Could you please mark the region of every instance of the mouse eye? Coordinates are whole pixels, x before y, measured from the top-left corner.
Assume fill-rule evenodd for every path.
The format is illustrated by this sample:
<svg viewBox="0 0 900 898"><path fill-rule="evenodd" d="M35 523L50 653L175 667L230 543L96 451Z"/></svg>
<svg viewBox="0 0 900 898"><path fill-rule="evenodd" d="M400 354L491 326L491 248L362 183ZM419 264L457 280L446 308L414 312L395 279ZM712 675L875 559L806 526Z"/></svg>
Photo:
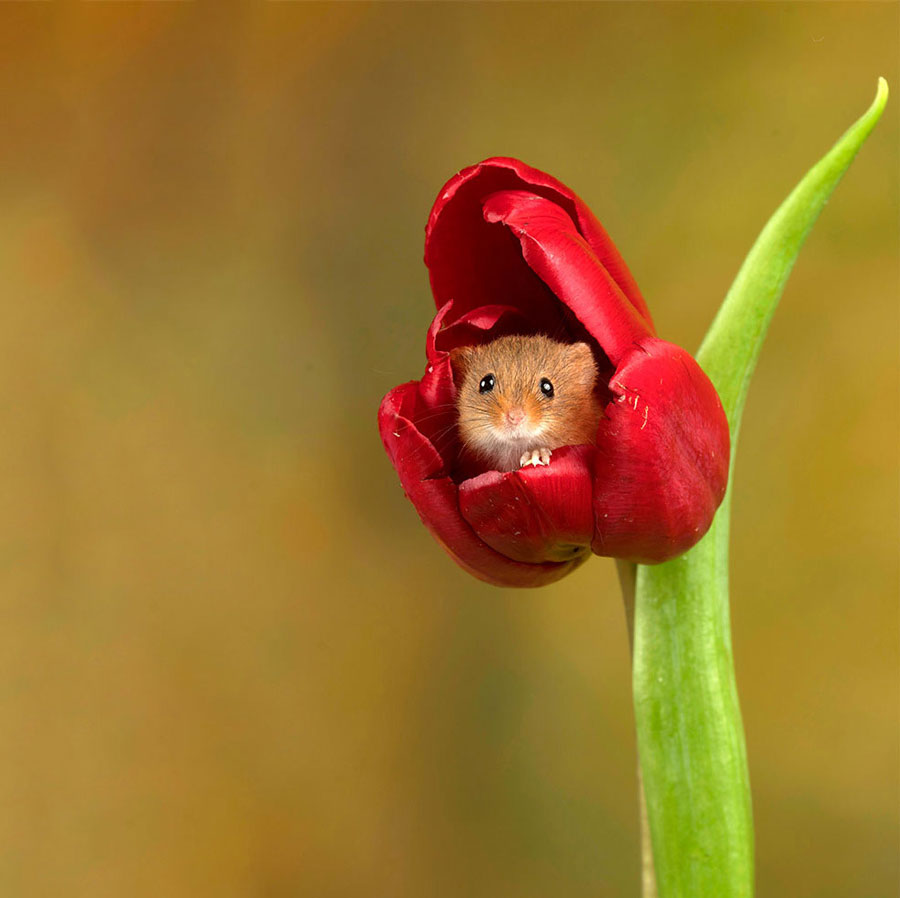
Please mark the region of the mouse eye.
<svg viewBox="0 0 900 898"><path fill-rule="evenodd" d="M542 394L547 398L552 398L554 395L554 389L550 380L546 378L542 378L540 381L540 389Z"/></svg>
<svg viewBox="0 0 900 898"><path fill-rule="evenodd" d="M479 383L479 392L484 393L492 391L495 385L495 378L493 374L486 374Z"/></svg>

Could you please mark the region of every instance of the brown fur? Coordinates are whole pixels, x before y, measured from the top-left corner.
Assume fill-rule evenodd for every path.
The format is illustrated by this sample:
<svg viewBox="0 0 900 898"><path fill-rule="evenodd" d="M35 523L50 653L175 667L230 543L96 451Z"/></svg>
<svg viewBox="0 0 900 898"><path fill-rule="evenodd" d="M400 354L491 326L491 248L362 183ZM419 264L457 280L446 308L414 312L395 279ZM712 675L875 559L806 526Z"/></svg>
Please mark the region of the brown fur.
<svg viewBox="0 0 900 898"><path fill-rule="evenodd" d="M543 336L507 336L481 346L461 347L450 352L458 387L459 433L465 449L497 470L516 470L522 453L541 448L550 449L593 442L601 412L601 406L594 392L597 370L591 348L585 343L563 344ZM506 413L517 407L525 413L524 422L517 428L511 428L505 418ZM487 373L495 376L493 391L481 393L478 386ZM547 377L555 390L552 399L543 395L540 388L541 379Z"/></svg>

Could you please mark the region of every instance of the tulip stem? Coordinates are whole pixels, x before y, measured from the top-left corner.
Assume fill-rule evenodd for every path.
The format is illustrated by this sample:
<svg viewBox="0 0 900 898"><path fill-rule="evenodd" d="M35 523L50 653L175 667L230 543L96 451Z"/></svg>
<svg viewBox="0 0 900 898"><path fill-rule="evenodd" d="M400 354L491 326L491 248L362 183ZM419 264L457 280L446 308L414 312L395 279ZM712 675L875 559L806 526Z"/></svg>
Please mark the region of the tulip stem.
<svg viewBox="0 0 900 898"><path fill-rule="evenodd" d="M643 780L640 765L638 762L637 773L639 800L642 856L641 871L641 892L642 898L657 898L657 891L649 824Z"/></svg>
<svg viewBox="0 0 900 898"><path fill-rule="evenodd" d="M753 894L753 835L749 780L730 638L728 574L730 483L727 494L707 535L691 551L663 565L638 566L633 578L625 565L619 565L632 646L632 671L637 738L652 844L652 869L661 898L750 898ZM748 386L765 334L801 245L831 193L880 116L887 99L887 83L880 78L876 98L869 109L807 174L768 222L747 257L696 357L718 390L730 424L732 474L740 421Z"/></svg>
<svg viewBox="0 0 900 898"><path fill-rule="evenodd" d="M649 826L640 760L638 758L637 771L637 780L639 807L641 842L641 898L657 898L657 893ZM617 570L623 599L630 651L633 658L636 566L633 562L617 560Z"/></svg>

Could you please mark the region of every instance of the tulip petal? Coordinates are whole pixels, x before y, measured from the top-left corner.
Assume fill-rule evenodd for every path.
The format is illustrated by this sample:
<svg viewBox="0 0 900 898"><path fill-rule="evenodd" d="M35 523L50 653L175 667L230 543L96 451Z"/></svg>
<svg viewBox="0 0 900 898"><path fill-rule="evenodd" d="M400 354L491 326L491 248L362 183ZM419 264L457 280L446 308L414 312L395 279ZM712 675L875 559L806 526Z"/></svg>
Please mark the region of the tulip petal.
<svg viewBox="0 0 900 898"><path fill-rule="evenodd" d="M422 521L441 545L458 564L479 579L499 586L534 587L553 582L569 573L584 558L540 564L524 564L496 552L478 537L460 513L457 486L445 472L443 460L435 448L410 420L400 414L400 410L407 410L415 406L418 383L410 382L395 388L384 399L379 410L379 430L387 453L398 474L404 491L415 507Z"/></svg>
<svg viewBox="0 0 900 898"><path fill-rule="evenodd" d="M709 527L727 486L730 442L727 420L716 390L693 358L680 347L658 340L648 340L619 366L609 386L617 398L607 406L598 430L594 498L597 529L593 544L594 553L645 563L657 563L679 555L697 542Z"/></svg>
<svg viewBox="0 0 900 898"><path fill-rule="evenodd" d="M519 240L524 260L528 265L563 303L570 308L602 348L615 366L638 340L651 336L647 324L631 304L576 228L571 218L558 204L533 194L521 191L503 191L489 195L482 204L485 221L505 224Z"/></svg>
<svg viewBox="0 0 900 898"><path fill-rule="evenodd" d="M554 450L549 466L528 467L505 473L490 471L461 484L459 498L461 514L482 540L506 557L533 564L549 561L583 560L589 555L594 529L594 518L592 502L594 448L590 446L572 446Z"/></svg>
<svg viewBox="0 0 900 898"><path fill-rule="evenodd" d="M499 337L514 333L526 333L530 331L531 325L519 308L507 305L491 305L478 307L454 320L452 324L442 326L449 314L446 306L435 316L441 320L438 327L430 329L428 343L426 350L430 358L436 357L438 352L448 352L452 349L460 346L488 342Z"/></svg>
<svg viewBox="0 0 900 898"><path fill-rule="evenodd" d="M652 319L633 277L610 237L585 204L567 187L556 179L513 158L494 157L462 170L443 187L432 209L426 229L425 261L428 267L436 306L440 308L451 298L461 305L455 310L459 315L477 306L500 302L514 302L530 315L553 316L554 310L541 283L522 266L506 235L498 233L483 221L481 209L482 199L492 193L504 190L526 191L556 203L567 213L600 262L654 334ZM540 328L549 333L559 322L541 321Z"/></svg>
<svg viewBox="0 0 900 898"><path fill-rule="evenodd" d="M436 347L437 336L445 327L445 321L449 320L454 321L454 302L451 300L439 308L430 325L426 335L426 356L429 362L433 362L443 357L444 351Z"/></svg>

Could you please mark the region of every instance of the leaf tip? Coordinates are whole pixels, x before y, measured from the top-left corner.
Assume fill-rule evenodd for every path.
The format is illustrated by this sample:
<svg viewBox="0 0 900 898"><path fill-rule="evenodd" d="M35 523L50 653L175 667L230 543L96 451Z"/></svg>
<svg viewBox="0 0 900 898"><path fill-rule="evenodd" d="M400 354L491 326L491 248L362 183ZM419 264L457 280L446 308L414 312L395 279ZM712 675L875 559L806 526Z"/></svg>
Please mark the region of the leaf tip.
<svg viewBox="0 0 900 898"><path fill-rule="evenodd" d="M875 112L879 116L887 101L889 94L889 89L887 80L881 75L878 80L875 98L870 108L870 112Z"/></svg>

